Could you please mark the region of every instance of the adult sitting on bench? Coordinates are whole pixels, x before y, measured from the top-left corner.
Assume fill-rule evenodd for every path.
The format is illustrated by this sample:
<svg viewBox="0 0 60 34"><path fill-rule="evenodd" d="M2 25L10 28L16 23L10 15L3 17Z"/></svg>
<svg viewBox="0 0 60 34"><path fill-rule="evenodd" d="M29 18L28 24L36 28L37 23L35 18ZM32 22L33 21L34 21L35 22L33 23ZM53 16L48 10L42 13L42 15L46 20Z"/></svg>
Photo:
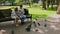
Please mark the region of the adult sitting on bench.
<svg viewBox="0 0 60 34"><path fill-rule="evenodd" d="M18 14L19 19L21 19L21 24L24 24L24 21L26 17L27 16L23 14L25 14L25 12L22 5L20 5L20 9L18 6L18 11L17 16Z"/></svg>

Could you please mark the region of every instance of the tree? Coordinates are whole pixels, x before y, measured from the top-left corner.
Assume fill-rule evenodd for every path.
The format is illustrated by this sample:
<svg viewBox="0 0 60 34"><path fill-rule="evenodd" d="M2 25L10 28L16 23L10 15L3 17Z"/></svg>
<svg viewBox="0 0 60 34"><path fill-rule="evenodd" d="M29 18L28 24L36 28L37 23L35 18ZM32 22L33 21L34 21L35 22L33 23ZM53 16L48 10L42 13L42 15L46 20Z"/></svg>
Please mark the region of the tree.
<svg viewBox="0 0 60 34"><path fill-rule="evenodd" d="M0 0L0 4L4 3L5 0Z"/></svg>
<svg viewBox="0 0 60 34"><path fill-rule="evenodd" d="M28 0L28 3L31 8L32 2L32 0Z"/></svg>
<svg viewBox="0 0 60 34"><path fill-rule="evenodd" d="M34 3L38 3L39 0L33 0Z"/></svg>
<svg viewBox="0 0 60 34"><path fill-rule="evenodd" d="M14 3L16 1L14 0L6 0L10 2L10 3Z"/></svg>
<svg viewBox="0 0 60 34"><path fill-rule="evenodd" d="M6 1L7 1L12 4L13 2L14 4L15 0L0 0L0 4L4 4L4 6Z"/></svg>
<svg viewBox="0 0 60 34"><path fill-rule="evenodd" d="M45 10L46 8L46 0L42 0L43 5L42 5Z"/></svg>
<svg viewBox="0 0 60 34"><path fill-rule="evenodd" d="M51 0L51 6L52 10L53 8L54 2L53 4L54 0Z"/></svg>
<svg viewBox="0 0 60 34"><path fill-rule="evenodd" d="M47 2L47 8L49 8L50 2L50 0L46 0Z"/></svg>

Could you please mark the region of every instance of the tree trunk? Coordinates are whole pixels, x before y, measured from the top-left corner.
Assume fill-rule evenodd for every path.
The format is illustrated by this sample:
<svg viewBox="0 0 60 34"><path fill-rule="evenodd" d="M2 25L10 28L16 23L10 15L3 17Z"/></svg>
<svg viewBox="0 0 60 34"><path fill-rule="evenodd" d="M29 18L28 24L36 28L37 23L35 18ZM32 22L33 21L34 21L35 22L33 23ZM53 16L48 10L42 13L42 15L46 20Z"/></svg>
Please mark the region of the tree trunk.
<svg viewBox="0 0 60 34"><path fill-rule="evenodd" d="M32 4L31 0L28 0L28 3L31 8L31 2Z"/></svg>
<svg viewBox="0 0 60 34"><path fill-rule="evenodd" d="M43 4L43 8L46 9L46 0L42 0Z"/></svg>
<svg viewBox="0 0 60 34"><path fill-rule="evenodd" d="M47 8L49 8L50 1L48 0L47 1Z"/></svg>
<svg viewBox="0 0 60 34"><path fill-rule="evenodd" d="M51 0L51 7L53 10L53 2L55 1Z"/></svg>

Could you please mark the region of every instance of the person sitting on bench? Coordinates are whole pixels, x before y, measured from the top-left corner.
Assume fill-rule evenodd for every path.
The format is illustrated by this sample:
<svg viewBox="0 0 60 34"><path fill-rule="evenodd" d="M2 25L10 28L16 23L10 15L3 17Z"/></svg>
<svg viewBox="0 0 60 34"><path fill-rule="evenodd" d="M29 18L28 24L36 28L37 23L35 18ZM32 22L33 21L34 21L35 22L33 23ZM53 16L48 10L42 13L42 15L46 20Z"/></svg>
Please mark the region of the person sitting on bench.
<svg viewBox="0 0 60 34"><path fill-rule="evenodd" d="M20 18L22 26L24 23L24 21L26 17L24 14L25 13L23 8L22 7L24 6L20 5L20 7L13 9L12 8L12 13L11 17L16 20L13 21L16 23L16 26L19 26L18 21Z"/></svg>
<svg viewBox="0 0 60 34"><path fill-rule="evenodd" d="M17 17L16 12L18 11L16 6L15 10L14 7L13 7L11 15L11 18L14 19L14 24L15 22L16 26L19 26L18 21L18 17L17 19L18 15Z"/></svg>
<svg viewBox="0 0 60 34"><path fill-rule="evenodd" d="M18 7L18 10L17 14L19 18L20 20L21 18L21 24L24 24L24 21L26 17L26 15L24 15L25 13L23 6L24 5L20 5L20 7Z"/></svg>

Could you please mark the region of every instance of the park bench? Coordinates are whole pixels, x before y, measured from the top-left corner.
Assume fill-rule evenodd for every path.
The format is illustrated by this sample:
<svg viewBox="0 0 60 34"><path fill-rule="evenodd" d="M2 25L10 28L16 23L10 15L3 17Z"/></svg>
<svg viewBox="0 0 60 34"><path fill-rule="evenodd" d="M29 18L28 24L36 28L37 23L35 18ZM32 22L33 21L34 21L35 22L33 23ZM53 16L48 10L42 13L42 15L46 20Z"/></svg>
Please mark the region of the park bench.
<svg viewBox="0 0 60 34"><path fill-rule="evenodd" d="M0 10L0 22L2 22L14 20L14 19L11 18L11 14L12 10L10 9L3 9L5 10ZM30 18L31 19L33 17L31 16L33 15L29 14L28 9L24 9L25 13L24 15L26 15L26 18Z"/></svg>

